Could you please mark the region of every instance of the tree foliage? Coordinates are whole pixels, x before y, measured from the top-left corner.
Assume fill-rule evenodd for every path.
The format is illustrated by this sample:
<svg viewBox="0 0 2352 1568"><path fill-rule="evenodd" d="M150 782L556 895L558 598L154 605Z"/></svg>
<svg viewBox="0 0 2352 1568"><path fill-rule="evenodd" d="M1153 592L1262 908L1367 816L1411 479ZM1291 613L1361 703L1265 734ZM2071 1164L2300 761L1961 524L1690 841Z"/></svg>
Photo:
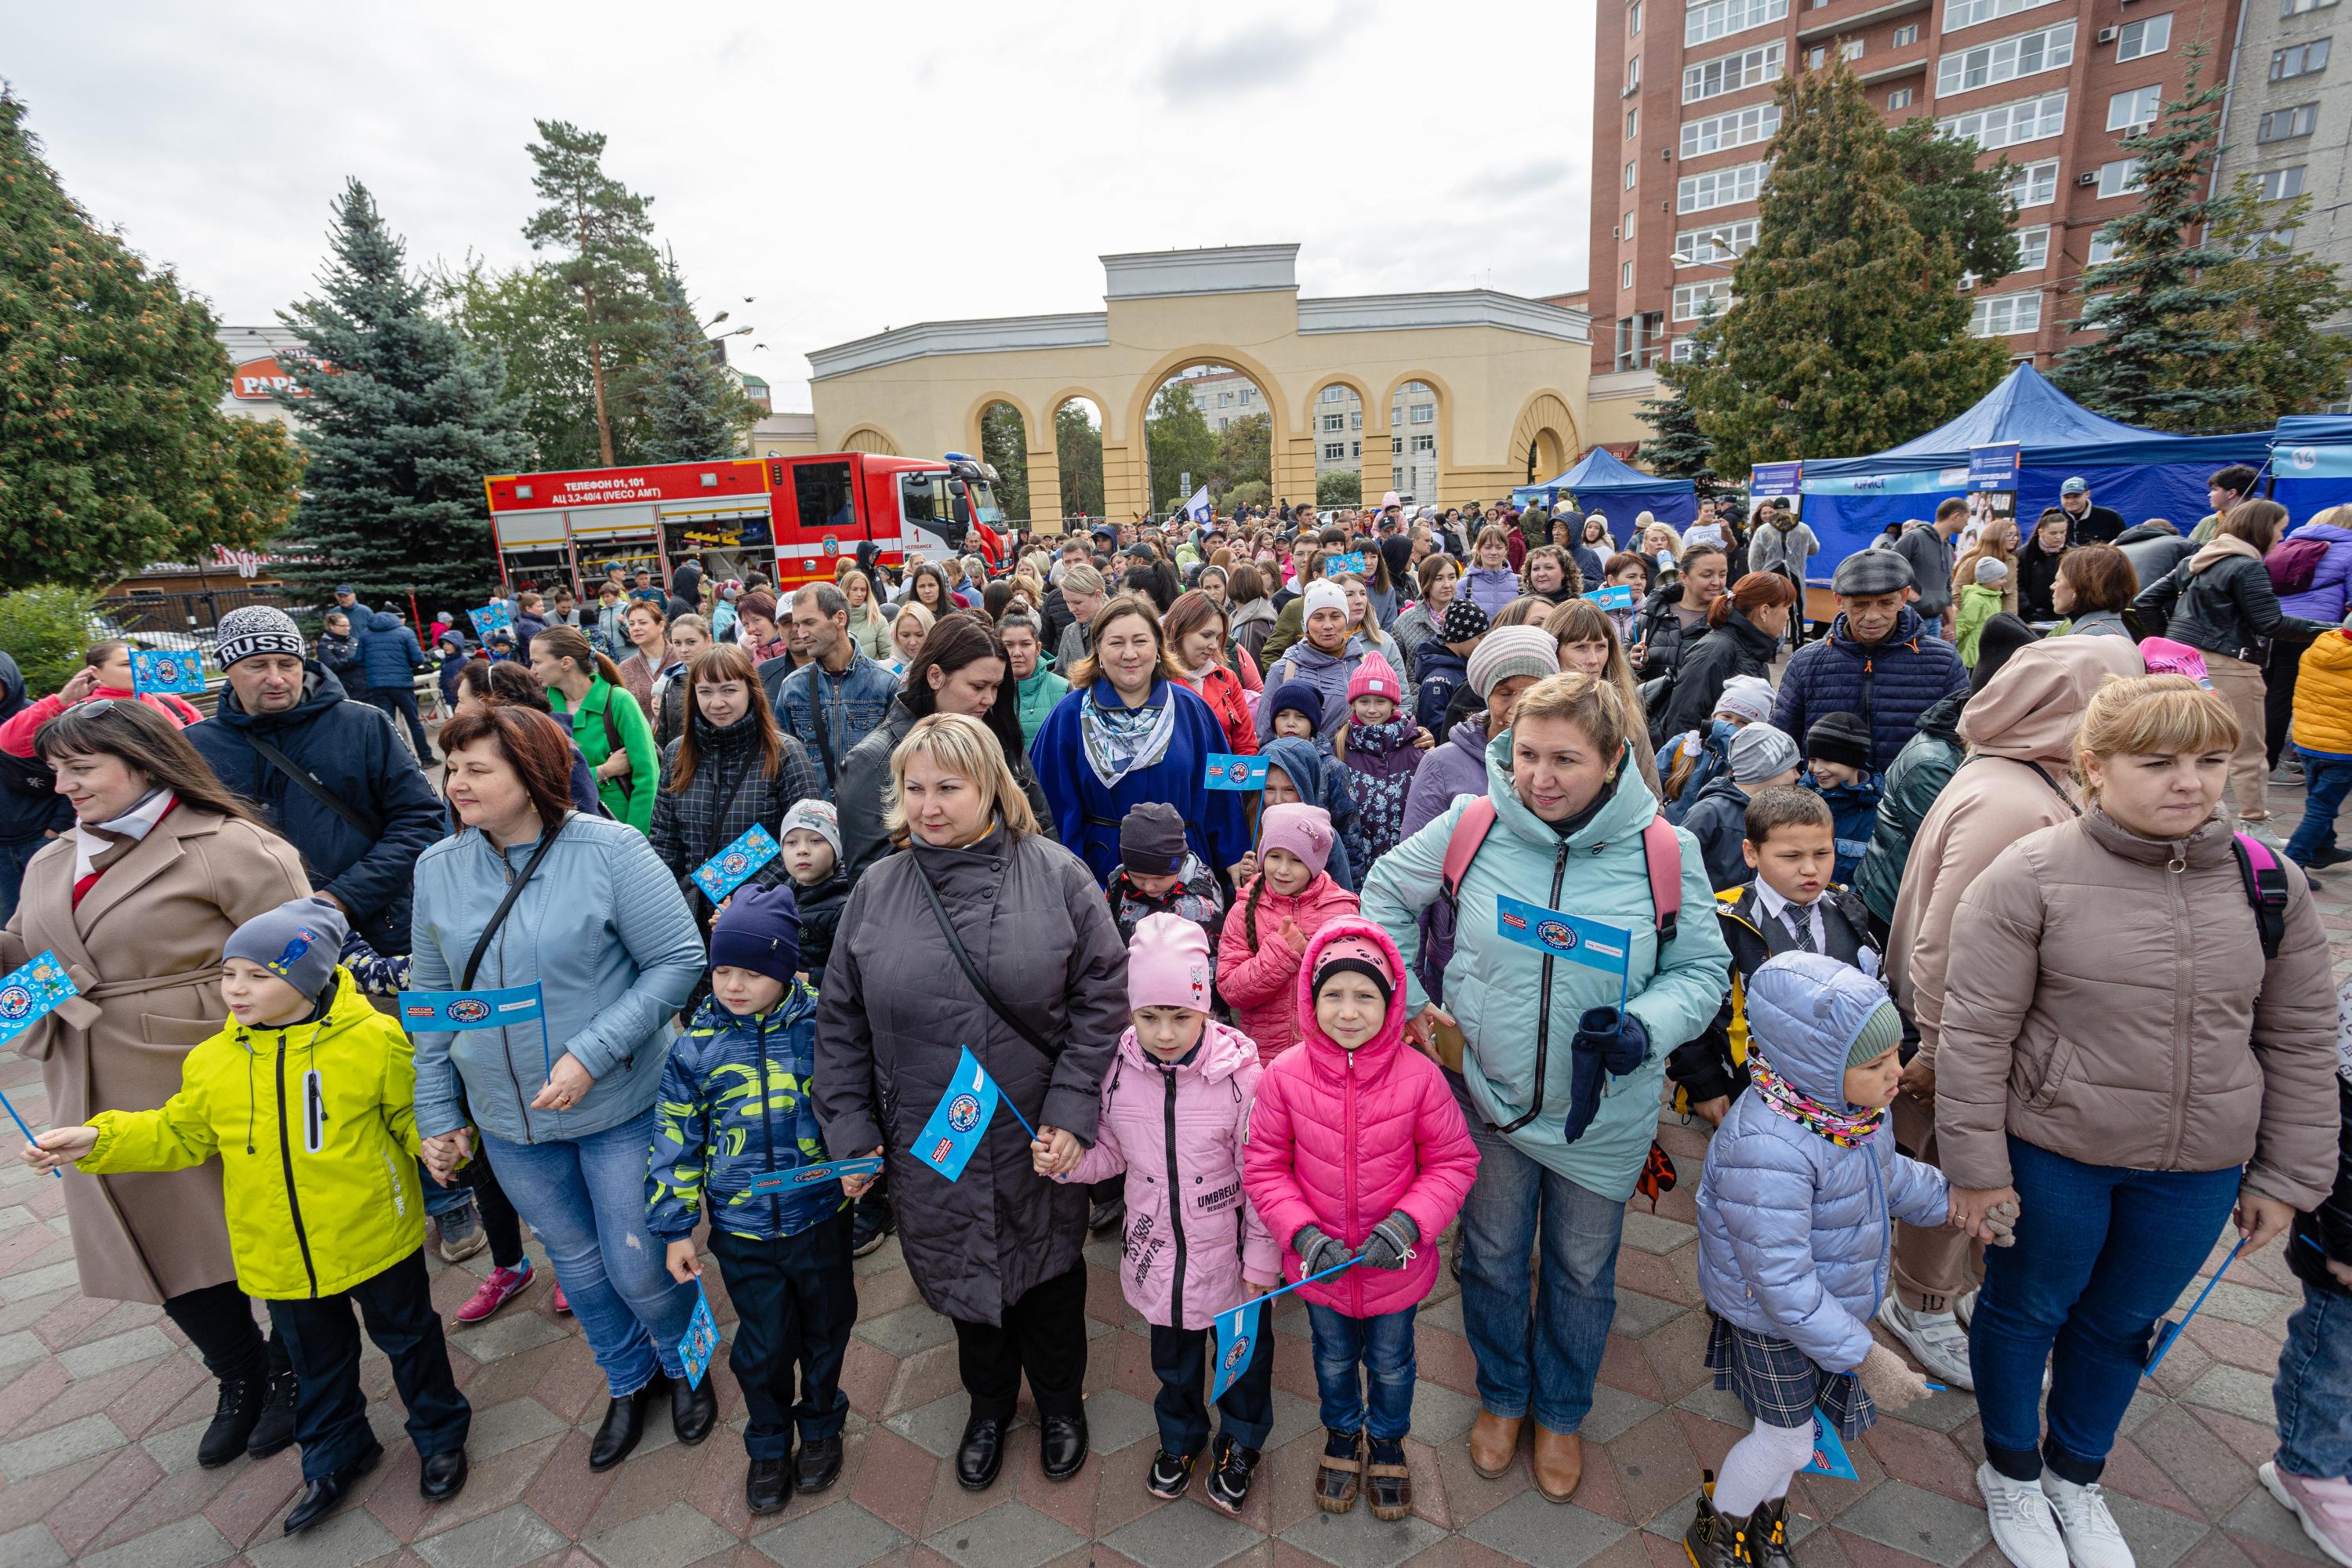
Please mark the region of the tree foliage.
<svg viewBox="0 0 2352 1568"><path fill-rule="evenodd" d="M27 694L54 692L84 666L83 654L93 639L93 618L98 611L97 595L83 587L51 584L27 586L0 595L0 648L15 660L24 678Z"/></svg>
<svg viewBox="0 0 2352 1568"><path fill-rule="evenodd" d="M1318 474L1315 499L1318 509L1328 509L1360 506L1362 498L1360 471L1352 469L1333 469Z"/></svg>
<svg viewBox="0 0 2352 1568"><path fill-rule="evenodd" d="M2214 406L2209 428L2247 428L2274 422L2281 416L2316 412L2342 395L2352 369L2352 338L2324 330L2324 324L2352 309L2352 297L2335 266L2296 250L2285 237L2305 222L2312 200L2307 195L2284 205L2263 202L2254 175L2242 175L2213 213L2209 236L2232 258L2200 279L2216 297L2210 321L2229 346L2226 353L2182 368L2190 384L2228 390L2231 400Z"/></svg>
<svg viewBox="0 0 2352 1568"><path fill-rule="evenodd" d="M1188 475L1192 488L1206 482L1215 454L1215 437L1189 388L1179 380L1163 385L1154 397L1146 420L1147 459L1151 495L1158 497L1162 513L1184 503L1191 489L1183 488Z"/></svg>
<svg viewBox="0 0 2352 1568"><path fill-rule="evenodd" d="M23 102L0 90L0 585L24 587L40 581L105 584L149 563L201 558L215 544L255 546L277 533L292 509L300 471L299 458L278 423L224 416L217 408L232 368L211 312L166 270L154 269L114 236L102 232L64 190L24 122Z"/></svg>
<svg viewBox="0 0 2352 1568"><path fill-rule="evenodd" d="M1255 483L1271 489L1271 416L1261 414L1234 418L1215 434L1214 452L1206 480L1220 509L1229 508L1231 492L1238 486Z"/></svg>
<svg viewBox="0 0 2352 1568"><path fill-rule="evenodd" d="M1101 434L1085 407L1074 400L1062 404L1054 414L1056 457L1063 515L1098 518L1105 516L1105 487Z"/></svg>
<svg viewBox="0 0 2352 1568"><path fill-rule="evenodd" d="M631 373L625 390L637 415L638 437L634 445L635 459L653 463L690 462L738 455L759 410L704 332L673 258L663 273L660 333L651 357Z"/></svg>
<svg viewBox="0 0 2352 1568"><path fill-rule="evenodd" d="M1019 411L1009 404L994 403L982 411L981 424L981 459L994 466L999 476L993 490L1000 508L1006 519L1020 522L1033 517L1027 467L1027 441L1024 423Z"/></svg>
<svg viewBox="0 0 2352 1568"><path fill-rule="evenodd" d="M614 436L614 384L621 374L653 353L660 334L659 272L646 197L631 191L602 168L606 137L559 121L537 121L540 138L528 148L536 167L534 189L545 204L525 225L522 232L533 247L560 255L556 274L572 293L580 316L602 466L613 466L623 445Z"/></svg>
<svg viewBox="0 0 2352 1568"><path fill-rule="evenodd" d="M598 466L599 440L587 346L580 310L571 289L549 263L499 271L471 258L462 271L441 270L430 285L437 306L463 334L502 367L501 395L514 406L533 454L524 466L534 470L576 469Z"/></svg>
<svg viewBox="0 0 2352 1568"><path fill-rule="evenodd" d="M1939 134L1933 118L1920 116L1887 133L1903 183L1900 197L1916 227L1931 247L1939 238L1948 243L1965 272L1985 279L2003 279L2015 271L2021 259L2014 228L2017 210L2009 190L2016 171L2005 157L1984 170L1976 166L1979 151L1974 141Z"/></svg>

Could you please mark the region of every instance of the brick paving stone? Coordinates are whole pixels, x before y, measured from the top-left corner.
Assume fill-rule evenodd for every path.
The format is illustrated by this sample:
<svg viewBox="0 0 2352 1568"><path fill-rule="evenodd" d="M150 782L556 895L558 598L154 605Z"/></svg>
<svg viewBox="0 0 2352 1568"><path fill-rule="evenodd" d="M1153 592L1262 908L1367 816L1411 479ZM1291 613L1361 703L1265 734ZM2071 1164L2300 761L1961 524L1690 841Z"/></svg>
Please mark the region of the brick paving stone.
<svg viewBox="0 0 2352 1568"><path fill-rule="evenodd" d="M65 1550L43 1525L36 1523L0 1535L0 1562L11 1568L59 1568L69 1560Z"/></svg>
<svg viewBox="0 0 2352 1568"><path fill-rule="evenodd" d="M1624 1224L1623 1243L1646 1253L1665 1255L1697 1239L1697 1228L1694 1225L1629 1208Z"/></svg>
<svg viewBox="0 0 2352 1568"><path fill-rule="evenodd" d="M888 1353L902 1358L920 1351L946 1344L954 1339L954 1327L948 1319L919 1303L869 1321L861 1316L854 1333Z"/></svg>
<svg viewBox="0 0 2352 1568"><path fill-rule="evenodd" d="M235 1555L235 1549L205 1518L196 1516L176 1521L117 1546L79 1559L80 1568L208 1568Z"/></svg>
<svg viewBox="0 0 2352 1568"><path fill-rule="evenodd" d="M1035 1568L1082 1545L1084 1539L1046 1515L1018 1501L1007 1501L936 1533L925 1544L962 1568Z"/></svg>
<svg viewBox="0 0 2352 1568"><path fill-rule="evenodd" d="M936 1458L946 1458L959 1447L970 1413L970 1399L960 1391L917 1408L894 1416L884 1424L888 1429Z"/></svg>
<svg viewBox="0 0 2352 1568"><path fill-rule="evenodd" d="M412 1550L433 1568L517 1568L564 1547L566 1540L529 1508L520 1504L416 1542Z"/></svg>
<svg viewBox="0 0 2352 1568"><path fill-rule="evenodd" d="M704 1515L681 1502L593 1537L581 1544L608 1568L684 1568L732 1545L732 1537Z"/></svg>
<svg viewBox="0 0 2352 1568"><path fill-rule="evenodd" d="M2210 1531L2206 1522L2103 1488L2111 1510L2132 1550L2137 1568L2171 1568Z"/></svg>
<svg viewBox="0 0 2352 1568"><path fill-rule="evenodd" d="M2252 1373L2239 1367L2217 1363L2211 1366L2181 1396L2186 1403L2203 1406L2255 1423L2269 1423L2274 1419L2275 1410L2272 1394L2272 1378L2269 1374Z"/></svg>
<svg viewBox="0 0 2352 1568"><path fill-rule="evenodd" d="M1105 1544L1141 1568L1213 1568L1263 1542L1260 1532L1207 1505L1187 1500L1154 1510L1105 1538Z"/></svg>
<svg viewBox="0 0 2352 1568"><path fill-rule="evenodd" d="M1948 1568L1958 1568L1991 1540L1983 1511L1901 1480L1888 1480L1836 1516L1837 1529Z"/></svg>
<svg viewBox="0 0 2352 1568"><path fill-rule="evenodd" d="M523 1396L485 1408L477 1404L473 1411L467 1446L470 1460L476 1463L565 1430L568 1425L533 1399Z"/></svg>
<svg viewBox="0 0 2352 1568"><path fill-rule="evenodd" d="M163 1355L175 1353L176 1347L157 1329L149 1325L101 1340L79 1343L58 1355L58 1363L75 1379L85 1379Z"/></svg>
<svg viewBox="0 0 2352 1568"><path fill-rule="evenodd" d="M0 1474L12 1483L40 1475L82 1458L103 1455L122 1446L125 1440L111 1420L102 1415L93 1415L0 1447Z"/></svg>
<svg viewBox="0 0 2352 1568"><path fill-rule="evenodd" d="M1463 1535L1517 1562L1546 1564L1548 1568L1578 1568L1628 1534L1628 1526L1574 1504L1557 1505L1530 1489L1468 1524Z"/></svg>
<svg viewBox="0 0 2352 1568"><path fill-rule="evenodd" d="M364 1509L346 1508L296 1537L273 1534L247 1547L246 1557L255 1568L356 1568L402 1550L398 1538Z"/></svg>
<svg viewBox="0 0 2352 1568"><path fill-rule="evenodd" d="M1445 1532L1418 1515L1390 1523L1372 1519L1368 1507L1360 1502L1347 1514L1330 1514L1318 1510L1281 1533L1279 1541L1337 1568L1395 1568L1443 1539Z"/></svg>
<svg viewBox="0 0 2352 1568"><path fill-rule="evenodd" d="M1426 1379L1416 1379L1412 1406L1411 1436L1426 1444L1451 1443L1465 1435L1480 1409L1476 1400Z"/></svg>
<svg viewBox="0 0 2352 1568"><path fill-rule="evenodd" d="M885 1521L852 1502L845 1501L804 1513L796 1499L780 1525L754 1537L751 1544L773 1562L786 1568L805 1568L815 1563L830 1568L860 1568L906 1545L908 1538Z"/></svg>

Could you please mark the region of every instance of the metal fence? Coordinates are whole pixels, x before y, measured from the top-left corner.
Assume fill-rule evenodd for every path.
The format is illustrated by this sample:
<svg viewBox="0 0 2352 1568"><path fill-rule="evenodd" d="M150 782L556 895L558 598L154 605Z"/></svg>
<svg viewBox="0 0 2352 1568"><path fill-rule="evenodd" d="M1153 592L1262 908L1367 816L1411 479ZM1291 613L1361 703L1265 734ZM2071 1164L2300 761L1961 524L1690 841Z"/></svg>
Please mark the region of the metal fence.
<svg viewBox="0 0 2352 1568"><path fill-rule="evenodd" d="M142 647L210 650L214 645L215 627L221 616L247 605L268 605L287 610L304 622L306 633L315 635L307 606L298 605L290 589L279 587L226 587L195 592L139 592L100 599L98 635L121 637Z"/></svg>

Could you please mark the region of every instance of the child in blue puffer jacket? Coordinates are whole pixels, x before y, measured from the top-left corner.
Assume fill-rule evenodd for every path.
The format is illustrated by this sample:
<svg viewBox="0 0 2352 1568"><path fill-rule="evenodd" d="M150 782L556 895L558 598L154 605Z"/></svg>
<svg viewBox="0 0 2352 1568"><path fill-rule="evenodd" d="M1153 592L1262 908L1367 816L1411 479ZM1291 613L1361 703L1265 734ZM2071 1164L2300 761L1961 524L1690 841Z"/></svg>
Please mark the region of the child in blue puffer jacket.
<svg viewBox="0 0 2352 1568"><path fill-rule="evenodd" d="M1755 1425L1727 1456L1719 1479L1703 1476L1703 1493L1685 1542L1696 1568L1741 1568L1786 1552L1785 1497L1790 1479L1812 1458L1815 1408L1843 1437L1853 1438L1874 1421L1874 1401L1897 1409L1928 1394L1924 1379L1873 1338L1868 1322L1885 1292L1894 1220L1931 1227L1948 1223L1949 1193L1942 1173L1896 1152L1886 1112L1900 1082L1901 1018L1879 982L1829 955L1797 951L1768 959L1747 987L1751 1090L1736 1100L1709 1145L1697 1200L1700 1283L1714 1329L1706 1358L1719 1388L1734 1391ZM2007 1218L1997 1211L1990 1240L2005 1239Z"/></svg>
<svg viewBox="0 0 2352 1568"><path fill-rule="evenodd" d="M1869 727L1858 714L1834 710L1822 716L1807 730L1804 739L1808 772L1801 783L1822 795L1830 806L1834 820L1836 858L1832 879L1838 887L1849 887L1868 848L1884 785L1882 776L1871 771L1872 738Z"/></svg>

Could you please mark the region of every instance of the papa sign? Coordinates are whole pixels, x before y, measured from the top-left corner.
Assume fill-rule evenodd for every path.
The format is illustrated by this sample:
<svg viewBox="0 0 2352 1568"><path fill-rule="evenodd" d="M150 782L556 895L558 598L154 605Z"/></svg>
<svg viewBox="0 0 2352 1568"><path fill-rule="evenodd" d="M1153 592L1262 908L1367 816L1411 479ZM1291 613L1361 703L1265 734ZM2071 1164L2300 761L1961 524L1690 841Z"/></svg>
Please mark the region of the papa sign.
<svg viewBox="0 0 2352 1568"><path fill-rule="evenodd" d="M234 367L229 384L230 396L240 401L270 401L275 394L284 392L297 397L307 397L312 395L308 390L298 387L275 356L267 356L240 363Z"/></svg>

